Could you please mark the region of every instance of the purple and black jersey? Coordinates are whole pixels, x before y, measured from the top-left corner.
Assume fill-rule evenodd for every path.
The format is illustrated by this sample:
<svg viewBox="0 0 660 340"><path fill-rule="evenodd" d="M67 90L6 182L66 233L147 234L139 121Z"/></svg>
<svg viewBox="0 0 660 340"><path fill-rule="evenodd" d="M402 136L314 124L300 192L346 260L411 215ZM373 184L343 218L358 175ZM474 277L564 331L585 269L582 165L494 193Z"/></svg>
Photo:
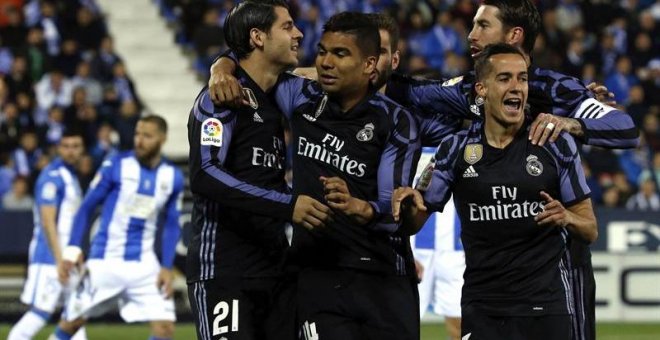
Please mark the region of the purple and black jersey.
<svg viewBox="0 0 660 340"><path fill-rule="evenodd" d="M430 183L423 188L425 202L430 211L441 211L452 193L462 227L461 237L466 255L462 307L470 306L492 315L510 315L575 314L570 280L571 268L567 244L568 231L564 228L537 225L533 218L545 207L539 191L544 191L567 207L588 198L590 193L581 166L577 147L571 135L564 134L554 143L548 143L542 147L531 144L527 137L529 122L520 130L512 142L502 150L488 145L483 132L483 123L479 120L473 122L469 130L444 139L437 150L435 167Z"/></svg>
<svg viewBox="0 0 660 340"><path fill-rule="evenodd" d="M598 102L590 91L577 79L560 73L531 66L529 70L529 92L528 103L532 117L536 117L539 113L549 113L560 116L574 118L582 124L584 132L581 143L609 148L635 148L639 142L639 132L628 114L613 107ZM388 83L386 95L406 107L418 109L424 112L446 114L451 116L472 119L483 116L483 101L476 97L473 87L475 81L474 72L445 81L421 80L395 74Z"/></svg>
<svg viewBox="0 0 660 340"><path fill-rule="evenodd" d="M228 275L242 277L262 277L279 275L285 250L288 246L284 230L286 221L291 219L294 199L285 183L285 150L283 116L269 95L265 93L239 67L237 75L251 104L238 109L228 109L216 106L212 103L206 88L199 94L190 113L188 125L190 150L190 180L194 201L192 217L193 233L187 256L187 278L189 282L212 279L218 275Z"/></svg>
<svg viewBox="0 0 660 340"><path fill-rule="evenodd" d="M336 212L334 220L323 228L318 228L311 232L300 226L294 226L292 246L302 266L353 268L397 275L407 275L412 267L412 254L407 236L400 235L391 216L391 195L394 188L401 186L409 186L419 157L420 147L416 122L410 113L392 101L378 93L371 93L361 102L347 112L343 112L337 104L323 92L318 83L285 73L281 78L276 89L276 100L283 112L289 117L293 136L293 193L308 195L324 203L324 187L319 176L339 177L345 180L352 196L370 202L377 216L369 225L358 225L341 212Z"/></svg>

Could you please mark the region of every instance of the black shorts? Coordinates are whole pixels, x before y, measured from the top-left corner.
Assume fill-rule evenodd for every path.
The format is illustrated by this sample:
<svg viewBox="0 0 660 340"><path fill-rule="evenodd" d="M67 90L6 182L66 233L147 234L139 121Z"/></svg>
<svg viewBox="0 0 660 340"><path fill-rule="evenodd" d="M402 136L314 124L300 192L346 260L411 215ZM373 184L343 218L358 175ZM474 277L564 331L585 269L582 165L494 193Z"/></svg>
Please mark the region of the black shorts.
<svg viewBox="0 0 660 340"><path fill-rule="evenodd" d="M477 340L528 340L532 339L555 340L566 340L571 339L571 315L565 315L519 316L499 316L487 315L477 310L468 307L462 309L462 314L461 333L462 339Z"/></svg>
<svg viewBox="0 0 660 340"><path fill-rule="evenodd" d="M573 335L572 339L577 340L595 340L595 297L596 285L591 260L572 269L572 286L574 298L575 312L573 320Z"/></svg>
<svg viewBox="0 0 660 340"><path fill-rule="evenodd" d="M321 339L330 340L419 340L419 301L416 283L409 277L382 275L360 271L339 269L331 270L305 269L300 273L298 281L298 318L302 331L302 339L309 340Z"/></svg>
<svg viewBox="0 0 660 340"><path fill-rule="evenodd" d="M297 334L295 294L295 278L264 278L254 279L221 277L211 280L188 283L188 295L197 330L197 337L201 340L293 340L297 339Z"/></svg>

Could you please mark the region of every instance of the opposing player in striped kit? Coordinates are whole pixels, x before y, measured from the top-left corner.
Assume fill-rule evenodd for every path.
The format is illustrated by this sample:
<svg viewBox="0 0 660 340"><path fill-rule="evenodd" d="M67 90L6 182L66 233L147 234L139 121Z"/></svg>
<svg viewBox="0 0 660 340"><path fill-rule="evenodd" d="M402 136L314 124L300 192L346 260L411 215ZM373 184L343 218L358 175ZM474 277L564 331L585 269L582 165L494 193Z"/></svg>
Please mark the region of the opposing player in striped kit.
<svg viewBox="0 0 660 340"><path fill-rule="evenodd" d="M171 339L174 331L175 312L172 296L172 268L175 252L175 246L180 234L179 220L184 180L181 171L161 156L161 147L165 143L167 134L167 123L161 116L151 115L142 118L138 121L135 132L135 150L116 154L104 162L93 181L74 219L74 225L69 243L63 254L62 271L67 272L82 260L81 244L93 213L97 206L103 202L99 229L92 240L88 258L85 264L88 274L76 293L71 296L54 335L55 339L67 339L89 318L103 313L118 303L121 317L127 322L150 322L152 339ZM160 260L155 253L156 231L162 227L161 251ZM158 225L161 215L163 223Z"/></svg>
<svg viewBox="0 0 660 340"><path fill-rule="evenodd" d="M57 147L58 157L42 170L37 180L35 189L34 226L33 238L30 244L28 275L21 298L22 302L30 306L30 310L26 312L11 330L7 340L19 340L30 339L44 327L57 307L65 301L67 293L67 283L58 282L57 266L62 260L62 250L68 242L73 222L73 217L79 206L82 193L77 176L76 167L83 154L84 148L82 133L69 130L64 133ZM86 339L85 332L83 328L76 333L75 339Z"/></svg>

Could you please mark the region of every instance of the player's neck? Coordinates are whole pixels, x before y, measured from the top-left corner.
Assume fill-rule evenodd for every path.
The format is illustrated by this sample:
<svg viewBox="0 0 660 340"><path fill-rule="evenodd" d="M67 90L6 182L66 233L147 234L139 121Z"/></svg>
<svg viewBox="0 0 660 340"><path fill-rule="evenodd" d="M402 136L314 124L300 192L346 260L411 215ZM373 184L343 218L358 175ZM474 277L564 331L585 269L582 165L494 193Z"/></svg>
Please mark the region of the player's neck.
<svg viewBox="0 0 660 340"><path fill-rule="evenodd" d="M255 54L255 50L252 55L247 58L240 61L240 65L254 82L265 92L269 91L275 84L280 74L286 70L282 66L273 64L264 58L259 54Z"/></svg>
<svg viewBox="0 0 660 340"><path fill-rule="evenodd" d="M162 158L160 154L158 154L150 158L144 159L138 159L141 164L146 167L151 169L155 168L158 164L160 164Z"/></svg>
<svg viewBox="0 0 660 340"><path fill-rule="evenodd" d="M335 99L340 106L342 112L347 112L357 105L360 102L364 99L368 92L368 87L354 91L340 95Z"/></svg>
<svg viewBox="0 0 660 340"><path fill-rule="evenodd" d="M524 122L524 119L515 124L502 124L491 117L487 117L484 126L484 133L488 144L493 147L502 149L511 143L522 126Z"/></svg>

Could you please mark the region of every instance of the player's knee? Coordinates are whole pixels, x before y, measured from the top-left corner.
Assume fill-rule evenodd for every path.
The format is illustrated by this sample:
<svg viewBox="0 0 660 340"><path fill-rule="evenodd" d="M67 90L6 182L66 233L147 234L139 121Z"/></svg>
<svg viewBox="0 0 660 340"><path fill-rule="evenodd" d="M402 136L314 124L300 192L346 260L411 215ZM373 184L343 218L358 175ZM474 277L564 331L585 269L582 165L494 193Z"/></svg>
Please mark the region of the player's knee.
<svg viewBox="0 0 660 340"><path fill-rule="evenodd" d="M171 339L174 335L174 331L175 327L173 322L169 321L152 321L151 324L152 335L158 338L162 338Z"/></svg>

